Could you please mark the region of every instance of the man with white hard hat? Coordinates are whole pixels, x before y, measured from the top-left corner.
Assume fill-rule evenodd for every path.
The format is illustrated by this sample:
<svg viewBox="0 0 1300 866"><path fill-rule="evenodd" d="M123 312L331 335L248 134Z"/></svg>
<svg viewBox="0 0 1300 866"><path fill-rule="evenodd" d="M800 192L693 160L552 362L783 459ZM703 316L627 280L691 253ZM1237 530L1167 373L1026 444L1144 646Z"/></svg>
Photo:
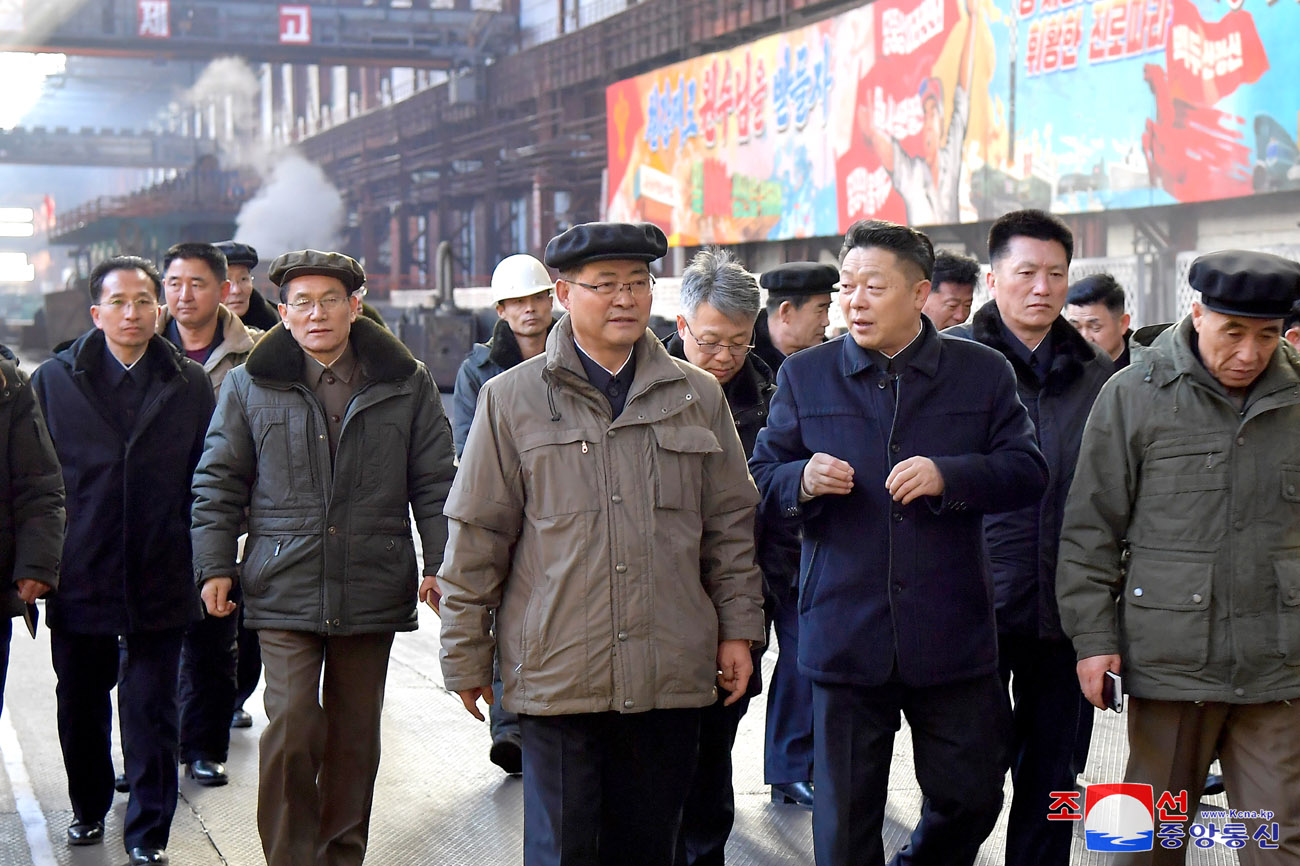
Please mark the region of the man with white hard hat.
<svg viewBox="0 0 1300 866"><path fill-rule="evenodd" d="M548 334L554 322L552 297L553 281L543 263L531 255L517 254L504 258L494 270L491 282L492 298L499 318L488 342L475 344L459 369L454 390L453 437L457 457L461 457L473 420L479 391L487 380L544 351ZM492 744L489 759L511 776L523 771L517 715L502 709L500 700L501 678L498 670L493 678L497 698L490 707Z"/></svg>
<svg viewBox="0 0 1300 866"><path fill-rule="evenodd" d="M488 342L475 344L459 370L454 390L453 434L457 458L463 450L473 418L479 391L487 380L544 351L547 336L554 321L552 295L554 282L543 264L532 255L516 254L503 259L494 270L491 281L491 294L499 319Z"/></svg>

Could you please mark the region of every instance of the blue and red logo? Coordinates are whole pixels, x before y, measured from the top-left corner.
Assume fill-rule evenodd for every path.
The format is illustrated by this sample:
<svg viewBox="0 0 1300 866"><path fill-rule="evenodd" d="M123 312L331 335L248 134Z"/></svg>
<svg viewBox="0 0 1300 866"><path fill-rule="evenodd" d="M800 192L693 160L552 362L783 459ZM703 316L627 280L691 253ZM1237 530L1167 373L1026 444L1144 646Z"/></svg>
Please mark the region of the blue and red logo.
<svg viewBox="0 0 1300 866"><path fill-rule="evenodd" d="M1083 818L1087 850L1102 852L1148 851L1153 849L1154 820L1153 786L1144 784L1114 783L1087 786Z"/></svg>

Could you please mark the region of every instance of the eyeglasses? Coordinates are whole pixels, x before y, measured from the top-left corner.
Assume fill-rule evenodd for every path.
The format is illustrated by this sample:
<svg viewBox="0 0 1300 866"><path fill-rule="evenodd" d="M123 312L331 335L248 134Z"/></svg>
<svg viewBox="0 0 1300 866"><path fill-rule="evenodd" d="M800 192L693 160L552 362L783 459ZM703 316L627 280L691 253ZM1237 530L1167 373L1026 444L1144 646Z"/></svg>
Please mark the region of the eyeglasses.
<svg viewBox="0 0 1300 866"><path fill-rule="evenodd" d="M686 323L686 329L703 355L715 355L725 350L734 358L743 358L754 349L755 345L727 345L715 342L702 342L695 336L688 323Z"/></svg>
<svg viewBox="0 0 1300 866"><path fill-rule="evenodd" d="M144 299L128 300L120 298L111 298L96 305L110 310L116 313L124 312L128 308L145 313L149 312L158 306L158 301L151 299Z"/></svg>
<svg viewBox="0 0 1300 866"><path fill-rule="evenodd" d="M307 313L312 312L318 307L327 314L337 311L349 298L342 296L328 296L318 300L300 299L289 302L285 305L297 313Z"/></svg>
<svg viewBox="0 0 1300 866"><path fill-rule="evenodd" d="M622 282L611 281L591 284L574 280L564 280L572 284L578 285L600 296L610 296L623 289L627 290L633 297L644 297L652 291L655 281L653 275L648 274L645 278Z"/></svg>

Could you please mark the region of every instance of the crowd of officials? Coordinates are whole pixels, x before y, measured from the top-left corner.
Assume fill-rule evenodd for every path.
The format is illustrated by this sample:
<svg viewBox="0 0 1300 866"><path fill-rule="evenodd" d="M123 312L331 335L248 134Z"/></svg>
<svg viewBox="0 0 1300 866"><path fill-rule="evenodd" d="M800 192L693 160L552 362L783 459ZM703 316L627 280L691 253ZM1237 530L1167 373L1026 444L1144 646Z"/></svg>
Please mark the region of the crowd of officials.
<svg viewBox="0 0 1300 866"><path fill-rule="evenodd" d="M683 272L676 328L662 338L649 329L654 263L668 251L664 233L650 224L583 223L550 240L543 262L522 254L502 260L491 280L499 323L461 365L450 424L429 372L363 303L365 270L340 252L292 251L270 263L275 305L252 285L257 252L238 242L176 244L161 265L128 255L100 262L89 279L92 328L28 376L5 349L1 358L0 659L6 666L12 616L35 626L35 600L44 596L57 684L57 724L73 811L69 845L101 844L115 787L129 793L123 837L131 865L165 863L180 764L198 785L225 785L230 728L252 724L243 705L266 672L256 820L269 866L358 866L366 853L388 659L396 632L415 629L417 598L439 611L444 682L476 719L491 714L489 760L523 779L525 864L721 865L734 814L732 746L749 701L767 689L764 773L774 802L811 809L818 866L884 863L882 832L894 736L906 717L924 804L896 864L971 864L1000 814L1011 771L1007 866L1068 865L1074 825L1050 818L1054 792L1074 790L1111 674L1123 675L1130 751L1126 780L1199 799L1216 756L1232 808L1275 817L1249 819L1244 864L1300 863L1300 354L1300 264L1271 255L1228 250L1199 257L1188 278L1200 297L1180 322L1130 331L1122 289L1106 274L1067 283L1074 238L1061 220L1041 211L1014 211L992 224L986 273L975 259L936 251L922 231L868 219L849 228L836 265L797 261L754 276L729 251L701 250ZM115 778L110 745L112 688L117 688L125 773ZM1122 863L1180 863L1185 852L1165 839ZM760 682L760 659L774 631L780 648L771 682ZM837 296L848 333L827 341L828 311ZM982 279L993 299L970 315Z"/></svg>

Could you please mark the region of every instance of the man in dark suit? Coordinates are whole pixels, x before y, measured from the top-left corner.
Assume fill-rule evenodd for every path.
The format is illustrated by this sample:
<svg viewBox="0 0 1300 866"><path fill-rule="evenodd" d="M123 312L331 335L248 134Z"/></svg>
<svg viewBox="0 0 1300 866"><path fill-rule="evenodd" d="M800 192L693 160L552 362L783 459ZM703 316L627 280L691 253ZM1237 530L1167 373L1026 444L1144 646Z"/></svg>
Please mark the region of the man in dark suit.
<svg viewBox="0 0 1300 866"><path fill-rule="evenodd" d="M167 862L165 851L177 799L178 717L178 670L183 634L202 615L190 565L190 485L214 403L210 384L202 368L155 331L161 293L161 277L150 261L120 256L98 264L90 276L91 312L95 326L35 371L31 382L45 413L67 489L67 527L58 594L48 605L52 657L57 679L58 726L74 817L66 835L71 846L100 843L113 793L110 692L116 683L126 773L130 791L123 835L132 866ZM123 641L119 680L119 635Z"/></svg>
<svg viewBox="0 0 1300 866"><path fill-rule="evenodd" d="M750 465L762 497L762 522L802 526L799 668L813 681L815 810L812 821L817 866L883 862L882 827L894 736L902 712L912 728L917 776L925 799L919 825L897 863L970 865L1001 811L1009 707L999 678L992 592L981 555L982 516L1031 504L1042 494L1048 476L1008 361L987 347L939 334L922 314L935 254L926 235L893 223L866 219L850 227L841 250L840 299L849 335L790 357L781 368L767 427L761 432Z"/></svg>

